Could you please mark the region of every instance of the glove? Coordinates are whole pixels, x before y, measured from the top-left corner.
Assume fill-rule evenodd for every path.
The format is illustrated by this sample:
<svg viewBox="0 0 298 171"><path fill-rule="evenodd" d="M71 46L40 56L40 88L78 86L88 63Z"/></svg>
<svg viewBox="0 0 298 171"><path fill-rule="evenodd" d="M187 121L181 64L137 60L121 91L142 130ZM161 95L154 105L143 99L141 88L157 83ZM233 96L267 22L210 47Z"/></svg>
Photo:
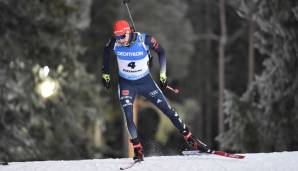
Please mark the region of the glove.
<svg viewBox="0 0 298 171"><path fill-rule="evenodd" d="M108 90L111 86L110 79L110 74L107 74L103 73L102 76L102 82L105 88L106 87Z"/></svg>
<svg viewBox="0 0 298 171"><path fill-rule="evenodd" d="M163 90L164 89L167 87L167 78L166 73L160 73L160 86Z"/></svg>

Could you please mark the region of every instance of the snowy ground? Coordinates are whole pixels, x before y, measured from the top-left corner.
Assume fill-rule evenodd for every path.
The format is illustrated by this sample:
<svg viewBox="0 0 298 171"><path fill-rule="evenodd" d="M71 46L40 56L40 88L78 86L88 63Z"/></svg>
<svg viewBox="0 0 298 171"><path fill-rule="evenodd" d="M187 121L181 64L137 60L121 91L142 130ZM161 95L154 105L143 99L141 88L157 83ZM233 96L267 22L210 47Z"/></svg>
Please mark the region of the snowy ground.
<svg viewBox="0 0 298 171"><path fill-rule="evenodd" d="M246 158L241 160L212 155L192 156L172 156L150 157L146 157L144 162L138 163L132 168L128 169L130 171L135 171L139 170L144 171L298 171L298 151L296 152L265 153L249 154L245 154ZM7 166L0 166L0 171L116 171L121 170L118 168L125 166L131 162L131 159L101 159L91 160L69 161L53 161L31 162L14 162Z"/></svg>

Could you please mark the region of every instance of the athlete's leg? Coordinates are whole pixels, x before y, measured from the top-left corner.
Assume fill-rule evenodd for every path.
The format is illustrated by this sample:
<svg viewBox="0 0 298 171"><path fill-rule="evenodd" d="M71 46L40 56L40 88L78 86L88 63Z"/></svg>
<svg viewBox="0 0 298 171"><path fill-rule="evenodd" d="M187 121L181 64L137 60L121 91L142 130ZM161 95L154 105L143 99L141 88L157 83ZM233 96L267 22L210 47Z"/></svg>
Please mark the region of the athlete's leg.
<svg viewBox="0 0 298 171"><path fill-rule="evenodd" d="M188 129L181 118L180 117L178 113L170 106L162 92L152 79L151 76L144 85L141 90L140 93L141 94L148 99L162 111L171 121L178 130L182 133L188 130Z"/></svg>
<svg viewBox="0 0 298 171"><path fill-rule="evenodd" d="M183 135L185 140L190 146L192 148L195 150L199 150L203 152L211 152L210 148L206 145L200 141L195 138L186 126L185 124L179 116L177 112L172 108L171 108L162 92L152 79L150 80L152 81L148 81L146 85L144 85L141 92L140 93L148 99L160 109L172 122L176 127Z"/></svg>
<svg viewBox="0 0 298 171"><path fill-rule="evenodd" d="M134 139L138 137L137 132L137 130L133 120L133 103L136 95L136 91L129 85L120 82L118 88L119 102L120 100L121 108L122 110L126 120L127 128L129 132L131 139Z"/></svg>
<svg viewBox="0 0 298 171"><path fill-rule="evenodd" d="M136 91L135 87L134 87L128 83L122 82L120 82L119 85L118 90L119 98L121 105L122 110L124 115L125 115L127 127L128 130L131 138L130 139L132 140L130 140L133 146L134 150L134 155L133 160L137 160L142 161L144 157L143 152L143 148L138 138L137 129L133 120L133 103L136 95Z"/></svg>

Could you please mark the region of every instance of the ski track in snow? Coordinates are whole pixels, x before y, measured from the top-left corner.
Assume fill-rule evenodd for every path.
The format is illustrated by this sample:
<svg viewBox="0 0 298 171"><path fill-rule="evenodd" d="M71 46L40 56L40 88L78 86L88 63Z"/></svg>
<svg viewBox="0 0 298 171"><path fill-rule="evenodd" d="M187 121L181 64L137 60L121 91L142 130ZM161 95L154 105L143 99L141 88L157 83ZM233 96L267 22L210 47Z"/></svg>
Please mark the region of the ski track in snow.
<svg viewBox="0 0 298 171"><path fill-rule="evenodd" d="M277 152L275 153L261 153L243 154L247 157L244 159L236 159L213 155L189 156L163 156L145 157L145 161L140 163L135 164L132 168L128 169L128 171L200 171L298 171L298 152ZM15 162L11 163L7 166L0 166L0 171L119 171L121 167L128 165L133 159L123 158L125 159L96 159L92 160L52 161L19 162Z"/></svg>

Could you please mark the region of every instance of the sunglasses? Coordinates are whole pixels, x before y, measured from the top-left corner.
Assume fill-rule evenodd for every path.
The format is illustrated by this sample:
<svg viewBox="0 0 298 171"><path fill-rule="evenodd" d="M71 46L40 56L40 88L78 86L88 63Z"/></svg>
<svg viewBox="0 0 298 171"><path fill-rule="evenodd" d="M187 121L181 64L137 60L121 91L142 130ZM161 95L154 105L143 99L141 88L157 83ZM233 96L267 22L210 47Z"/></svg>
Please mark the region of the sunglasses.
<svg viewBox="0 0 298 171"><path fill-rule="evenodd" d="M116 40L120 40L125 38L126 36L126 34L118 36L115 36Z"/></svg>

